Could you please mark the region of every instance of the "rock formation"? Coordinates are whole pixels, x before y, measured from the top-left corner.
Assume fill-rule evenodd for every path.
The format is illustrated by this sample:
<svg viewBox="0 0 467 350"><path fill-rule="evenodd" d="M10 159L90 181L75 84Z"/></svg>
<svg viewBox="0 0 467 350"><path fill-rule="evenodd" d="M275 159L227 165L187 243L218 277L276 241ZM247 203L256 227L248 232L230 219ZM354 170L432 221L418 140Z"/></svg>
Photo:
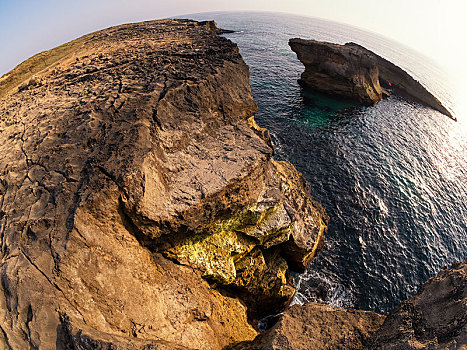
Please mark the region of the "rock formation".
<svg viewBox="0 0 467 350"><path fill-rule="evenodd" d="M456 347L466 343L466 263L460 264L430 280L417 295L394 310L376 332L385 317L370 312L338 309L313 303L288 309L273 327L260 335L252 325L258 317L283 311L296 290L287 268L303 271L321 245L329 217L311 197L305 180L290 163L274 161L269 133L255 123L253 116L256 111L249 84L249 72L235 45L220 35L215 23L184 20L161 20L119 26L93 33L33 57L0 78L0 228L1 250L0 303L0 349L224 349L258 349L361 348L366 342L371 349Z"/></svg>
<svg viewBox="0 0 467 350"><path fill-rule="evenodd" d="M249 85L249 72L235 44L220 36L214 22L198 22L186 20L161 20L119 26L93 33L31 58L0 79L0 234L1 240L0 347L10 349L217 349L256 337L253 320L271 312L278 312L290 301L295 289L287 268L303 269L321 246L328 219L323 209L311 199L307 183L291 164L273 161L268 132L254 124L256 108Z"/></svg>
<svg viewBox="0 0 467 350"><path fill-rule="evenodd" d="M245 341L233 346L231 350L324 350L347 349L388 350L443 349L467 349L467 260L463 263L455 264L449 269L444 269L436 276L426 282L416 295L401 304L386 316L366 311L341 309L321 304L309 303L302 306L294 305L282 314L276 324L268 330L260 334L252 341Z"/></svg>
<svg viewBox="0 0 467 350"><path fill-rule="evenodd" d="M312 349L316 350L355 349L362 349L364 343L383 323L385 316L366 311L354 310L346 310L326 305L311 302L302 306L294 305L283 314L274 326L259 335L251 342L243 342L235 346L231 350L305 350Z"/></svg>
<svg viewBox="0 0 467 350"><path fill-rule="evenodd" d="M428 280L420 289L417 294L394 309L387 317L380 329L373 335L368 345L368 349L392 350L401 349L407 350L418 349L467 349L467 260L462 263L456 264L449 269L444 269L436 276Z"/></svg>
<svg viewBox="0 0 467 350"><path fill-rule="evenodd" d="M455 120L454 116L442 105L440 101L428 91L422 85L403 70L387 60L367 49L355 43L348 43L344 45L295 38L289 40L289 44L305 67L299 82L306 87L316 91L357 100L366 105L372 105L378 102L385 95L390 95L385 88L390 88L446 115Z"/></svg>

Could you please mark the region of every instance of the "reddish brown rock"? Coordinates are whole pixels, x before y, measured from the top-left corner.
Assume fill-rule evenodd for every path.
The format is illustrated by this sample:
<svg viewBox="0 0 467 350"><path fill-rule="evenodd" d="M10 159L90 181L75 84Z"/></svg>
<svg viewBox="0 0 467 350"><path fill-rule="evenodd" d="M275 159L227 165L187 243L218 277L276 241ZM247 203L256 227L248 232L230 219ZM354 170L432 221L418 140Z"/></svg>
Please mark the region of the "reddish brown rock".
<svg viewBox="0 0 467 350"><path fill-rule="evenodd" d="M467 349L467 261L453 265L450 269L444 269L436 276L430 279L422 286L417 294L397 307L387 315L379 315L371 312L356 310L346 310L315 303L308 303L302 306L294 305L278 317L277 323L251 341L240 342L230 348L236 350L300 350L311 349L315 350L336 349L400 350L431 349Z"/></svg>
<svg viewBox="0 0 467 350"><path fill-rule="evenodd" d="M314 303L308 303L302 306L296 304L280 316L279 320L273 327L257 336L254 341L241 343L233 347L232 350L308 350L362 349L365 342L383 323L385 316L371 312L356 310L346 310L326 305Z"/></svg>

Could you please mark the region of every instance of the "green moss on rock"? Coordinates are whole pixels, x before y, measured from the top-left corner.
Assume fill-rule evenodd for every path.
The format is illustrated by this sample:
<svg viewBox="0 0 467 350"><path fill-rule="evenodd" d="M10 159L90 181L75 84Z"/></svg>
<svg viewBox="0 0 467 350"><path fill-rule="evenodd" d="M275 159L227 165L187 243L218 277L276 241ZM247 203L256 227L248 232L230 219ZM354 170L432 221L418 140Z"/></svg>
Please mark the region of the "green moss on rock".
<svg viewBox="0 0 467 350"><path fill-rule="evenodd" d="M229 284L235 281L236 275L236 270L234 260L237 257L245 254L252 250L256 244L253 240L237 232L231 231L220 231L213 234L204 234L188 237L179 242L171 249L166 251L166 255L178 261L183 264L191 266L202 271L204 277L214 280L223 284Z"/></svg>
<svg viewBox="0 0 467 350"><path fill-rule="evenodd" d="M296 290L292 279L287 273L289 266L296 270L303 269L314 255L322 246L324 233L328 219L323 209L312 200L307 184L299 172L289 163L271 161L269 178L258 192L255 202L237 211L227 212L195 230L183 233L171 240L170 247L163 245L160 252L182 264L189 266L201 272L206 279L235 292L248 305L250 318L260 317L270 313L278 312L289 303Z"/></svg>
<svg viewBox="0 0 467 350"><path fill-rule="evenodd" d="M243 257L257 245L261 245L267 248L284 242L289 239L294 224L288 214L282 202L275 200L266 200L262 196L257 204L229 217L222 218L205 227L203 233L187 237L176 243L172 249L168 250L165 254L183 264L189 265L202 271L204 277L211 279L226 285L234 283L237 275L234 261Z"/></svg>

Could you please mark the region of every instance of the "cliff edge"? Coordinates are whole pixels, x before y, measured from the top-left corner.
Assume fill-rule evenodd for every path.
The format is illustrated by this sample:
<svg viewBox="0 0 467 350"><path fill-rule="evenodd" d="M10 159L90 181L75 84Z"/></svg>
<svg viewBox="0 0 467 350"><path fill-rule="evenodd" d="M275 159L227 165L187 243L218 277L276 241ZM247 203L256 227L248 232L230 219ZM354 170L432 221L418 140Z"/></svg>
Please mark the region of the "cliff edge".
<svg viewBox="0 0 467 350"><path fill-rule="evenodd" d="M235 44L220 36L215 23L184 20L159 20L119 26L93 33L27 60L0 79L0 232L1 236L0 347L11 349L217 349L255 337L254 320L268 313L281 311L290 301L295 289L287 268L304 269L321 245L328 218L324 211L311 197L305 180L290 163L273 161L268 132L255 124L253 117L257 109L249 85L249 72Z"/></svg>
<svg viewBox="0 0 467 350"><path fill-rule="evenodd" d="M389 313L383 324L367 343L366 349L377 350L392 350L405 349L409 350L422 349L467 349L467 260L461 263L454 264L449 268L444 268L436 275L423 284L415 296L402 303Z"/></svg>
<svg viewBox="0 0 467 350"><path fill-rule="evenodd" d="M443 106L439 100L417 81L399 67L364 47L354 43L348 43L343 45L297 38L289 39L289 45L306 68L299 81L304 86L313 90L333 95L341 96L357 100L366 105L373 105L390 93L385 89L391 89L408 96L420 103L436 110L456 121L452 113Z"/></svg>
<svg viewBox="0 0 467 350"><path fill-rule="evenodd" d="M326 305L314 303L293 306L283 313L273 327L260 334L252 341L245 341L234 346L231 350L315 350L362 349L370 350L461 349L467 349L467 260L442 270L437 275L423 284L417 294L397 307L387 315L379 315L372 312L357 310L346 310Z"/></svg>

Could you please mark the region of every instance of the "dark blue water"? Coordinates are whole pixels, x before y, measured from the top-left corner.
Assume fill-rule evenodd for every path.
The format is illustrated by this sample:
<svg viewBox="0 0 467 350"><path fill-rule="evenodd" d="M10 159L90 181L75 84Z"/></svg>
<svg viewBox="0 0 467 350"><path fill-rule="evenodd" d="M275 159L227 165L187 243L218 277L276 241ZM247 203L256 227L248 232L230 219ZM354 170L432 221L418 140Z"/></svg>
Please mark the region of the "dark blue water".
<svg viewBox="0 0 467 350"><path fill-rule="evenodd" d="M420 285L446 265L467 258L467 135L466 117L456 103L453 84L432 62L407 48L371 33L343 25L311 18L269 13L212 13L188 16L195 19L215 19L221 27L239 31L226 36L237 44L251 72L251 87L259 108L256 117L258 124L270 130L277 153L276 158L291 161L308 181L314 198L323 205L331 218L325 247L314 260L306 273L300 277L296 302L317 301L348 308L352 307L384 312L415 293ZM351 41L364 45L409 71L455 112L459 122L454 122L437 112L394 95L373 107L362 107L303 91L296 82L304 68L287 44L289 38L297 36L340 43Z"/></svg>

